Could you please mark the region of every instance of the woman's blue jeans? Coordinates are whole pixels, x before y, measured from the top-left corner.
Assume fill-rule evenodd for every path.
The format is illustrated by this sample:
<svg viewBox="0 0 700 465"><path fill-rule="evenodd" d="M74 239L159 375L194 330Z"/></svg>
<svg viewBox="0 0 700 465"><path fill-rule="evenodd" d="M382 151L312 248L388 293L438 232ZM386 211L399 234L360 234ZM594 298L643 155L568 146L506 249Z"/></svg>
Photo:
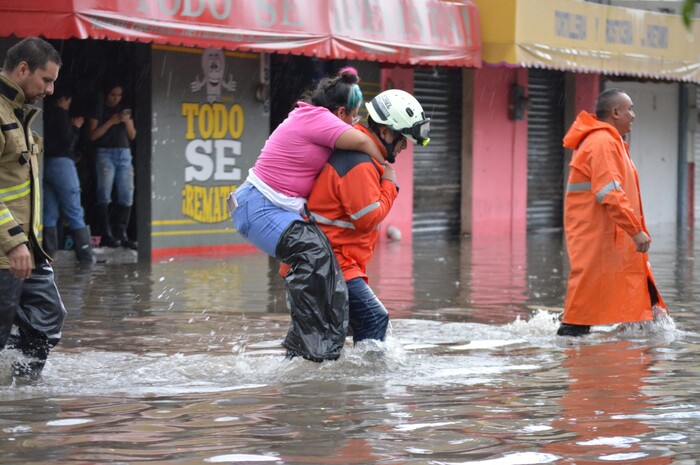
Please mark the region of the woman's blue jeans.
<svg viewBox="0 0 700 465"><path fill-rule="evenodd" d="M117 203L122 206L129 207L133 204L134 184L134 170L132 164L132 156L129 148L98 148L96 154L97 194L97 205L108 205L112 200L112 190L116 186Z"/></svg>
<svg viewBox="0 0 700 465"><path fill-rule="evenodd" d="M277 258L275 252L279 241L282 234L293 221L304 220L299 214L285 210L273 204L256 188L252 184L245 182L234 193L239 206L232 213L233 224L240 234L256 247L271 256Z"/></svg>
<svg viewBox="0 0 700 465"><path fill-rule="evenodd" d="M374 339L384 341L389 321L389 316L388 312L369 286L363 278L358 277L347 281L348 292L349 296L349 324L353 331L353 341L356 343L365 339Z"/></svg>
<svg viewBox="0 0 700 465"><path fill-rule="evenodd" d="M44 227L56 227L61 213L67 222L70 230L79 230L85 227L84 212L81 203L81 196L80 183L75 163L70 157L48 157L44 159L43 189L43 219Z"/></svg>
<svg viewBox="0 0 700 465"><path fill-rule="evenodd" d="M318 361L338 358L346 337L348 314L347 287L330 245L317 225L305 222L299 214L287 211L274 205L250 183L245 183L236 190L235 195L238 205L232 214L233 222L239 233L255 246L269 255L285 262L291 267L285 277L285 284L292 323L283 344L290 358L299 355L311 360Z"/></svg>

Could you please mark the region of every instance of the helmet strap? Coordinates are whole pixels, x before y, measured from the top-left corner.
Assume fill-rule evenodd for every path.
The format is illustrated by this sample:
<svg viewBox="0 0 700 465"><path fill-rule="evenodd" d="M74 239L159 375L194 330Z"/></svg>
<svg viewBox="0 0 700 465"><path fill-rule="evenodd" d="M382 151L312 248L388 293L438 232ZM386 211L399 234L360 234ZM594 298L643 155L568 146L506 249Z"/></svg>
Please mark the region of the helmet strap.
<svg viewBox="0 0 700 465"><path fill-rule="evenodd" d="M394 151L398 143L402 140L404 136L399 133L392 141L391 143L386 143L382 138L382 141L387 151L387 155L386 158L388 162L393 164L396 160L396 156Z"/></svg>
<svg viewBox="0 0 700 465"><path fill-rule="evenodd" d="M370 129L374 132L377 138L383 145L386 151L386 159L388 162L393 164L396 160L396 156L394 153L395 148L404 136L398 132L397 135L391 142L387 143L381 134L381 128L384 127L393 132L396 133L391 127L384 125L376 123L370 116L368 119L368 125Z"/></svg>

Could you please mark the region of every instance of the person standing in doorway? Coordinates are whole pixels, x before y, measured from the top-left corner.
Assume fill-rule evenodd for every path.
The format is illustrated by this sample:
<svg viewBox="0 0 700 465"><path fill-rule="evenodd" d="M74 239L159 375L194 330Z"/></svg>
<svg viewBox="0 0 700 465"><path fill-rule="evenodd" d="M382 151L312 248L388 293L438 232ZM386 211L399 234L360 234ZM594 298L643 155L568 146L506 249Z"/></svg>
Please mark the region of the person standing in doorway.
<svg viewBox="0 0 700 465"><path fill-rule="evenodd" d="M134 193L134 173L130 145L137 135L130 109L123 106L123 85L114 83L107 86L104 100L100 101L89 121L90 140L96 144L97 218L102 231L101 246L112 247L124 247L137 250L138 244L128 238L127 233ZM112 229L109 206L112 200L112 188L116 189L115 224Z"/></svg>
<svg viewBox="0 0 700 465"><path fill-rule="evenodd" d="M14 374L31 377L41 374L50 350L59 342L66 311L56 286L49 255L42 249L38 238L41 219L41 206L39 173L41 146L41 139L29 128L39 112L32 104L53 93L54 87L62 62L60 55L49 43L37 37L28 37L8 49L0 75L0 349L7 347L18 349L31 360L25 363L17 362L13 364ZM13 325L19 331L13 332Z"/></svg>
<svg viewBox="0 0 700 465"><path fill-rule="evenodd" d="M637 171L629 153L629 147L623 137L630 133L635 115L631 98L620 89L610 88L601 93L597 99L595 116L584 111L580 113L564 138L564 147L574 150L565 200L565 233L571 269L568 280L564 313L557 334L561 336L581 336L590 332L590 327L594 325L647 321L654 319L654 306L665 308L652 274L648 256L651 240L644 218Z"/></svg>
<svg viewBox="0 0 700 465"><path fill-rule="evenodd" d="M57 86L52 98L47 102L44 119L45 137L45 151L43 185L44 193L43 243L45 251L54 258L58 245L57 224L61 213L65 219L72 235L78 263L92 265L95 261L91 245L91 233L84 220L84 212L81 203L81 195L80 182L75 163L78 157L76 147L84 120L81 116L71 118L70 111L72 94L68 86Z"/></svg>

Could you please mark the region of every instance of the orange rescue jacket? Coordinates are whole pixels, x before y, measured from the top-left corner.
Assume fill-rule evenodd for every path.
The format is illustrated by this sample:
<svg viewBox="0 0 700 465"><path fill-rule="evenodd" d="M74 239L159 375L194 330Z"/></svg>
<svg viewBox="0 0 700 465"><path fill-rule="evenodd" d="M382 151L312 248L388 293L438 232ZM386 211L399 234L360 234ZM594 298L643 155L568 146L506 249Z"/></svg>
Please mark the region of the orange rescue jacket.
<svg viewBox="0 0 700 465"><path fill-rule="evenodd" d="M346 281L359 277L367 280L366 266L372 254L378 238L380 222L387 216L398 194L398 188L393 182L380 179L384 172L384 167L378 163L368 154L349 151L335 151L314 184L308 203L310 212L330 241ZM384 147L369 130L360 125L354 126L372 137L379 148L385 153Z"/></svg>
<svg viewBox="0 0 700 465"><path fill-rule="evenodd" d="M565 199L565 231L570 268L563 321L571 324L592 325L653 320L651 293L655 294L660 306L665 307L655 285L647 253L637 252L632 236L642 231L648 233L644 219L637 171L631 159L628 146L614 127L597 119L587 112L581 112L564 138L564 146L575 150L570 166L570 172Z"/></svg>

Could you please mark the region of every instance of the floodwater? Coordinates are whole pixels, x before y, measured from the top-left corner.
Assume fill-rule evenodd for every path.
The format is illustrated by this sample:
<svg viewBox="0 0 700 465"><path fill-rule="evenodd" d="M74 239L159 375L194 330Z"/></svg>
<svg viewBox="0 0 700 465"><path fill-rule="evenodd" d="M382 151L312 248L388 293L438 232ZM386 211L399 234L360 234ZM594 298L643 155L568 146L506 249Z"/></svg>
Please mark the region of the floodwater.
<svg viewBox="0 0 700 465"><path fill-rule="evenodd" d="M56 264L57 280L69 313L62 342L52 353L42 378L33 384L0 385L0 463L7 464L383 464L654 464L696 464L700 455L700 299L695 262L700 253L689 234L679 237L672 227L654 234L651 262L671 316L640 328L596 327L588 338L556 338L557 318L563 304L568 267L560 233L540 233L516 238L500 237L423 240L379 246L370 269L370 283L392 314L392 332L385 344L347 345L339 361L317 364L300 359L284 360L280 344L288 326L282 283L270 261L262 255L85 268ZM7 379L11 362L17 354L0 352L0 379Z"/></svg>

